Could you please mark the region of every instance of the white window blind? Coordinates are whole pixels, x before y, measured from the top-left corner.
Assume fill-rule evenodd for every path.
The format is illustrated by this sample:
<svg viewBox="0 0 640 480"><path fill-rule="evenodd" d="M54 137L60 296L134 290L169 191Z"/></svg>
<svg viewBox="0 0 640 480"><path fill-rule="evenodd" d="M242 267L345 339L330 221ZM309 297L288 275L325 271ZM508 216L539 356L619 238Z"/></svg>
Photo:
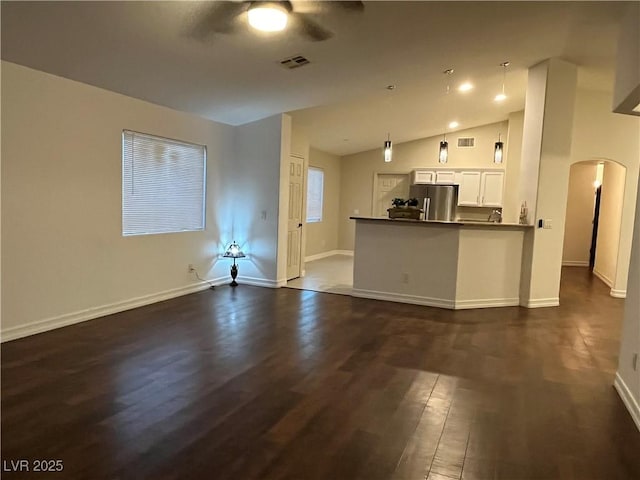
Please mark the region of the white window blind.
<svg viewBox="0 0 640 480"><path fill-rule="evenodd" d="M322 222L323 206L323 192L324 174L323 170L309 166L308 172L307 203L306 221L309 223L318 222Z"/></svg>
<svg viewBox="0 0 640 480"><path fill-rule="evenodd" d="M206 147L140 133L124 130L122 142L122 233L125 236L204 230L205 205Z"/></svg>

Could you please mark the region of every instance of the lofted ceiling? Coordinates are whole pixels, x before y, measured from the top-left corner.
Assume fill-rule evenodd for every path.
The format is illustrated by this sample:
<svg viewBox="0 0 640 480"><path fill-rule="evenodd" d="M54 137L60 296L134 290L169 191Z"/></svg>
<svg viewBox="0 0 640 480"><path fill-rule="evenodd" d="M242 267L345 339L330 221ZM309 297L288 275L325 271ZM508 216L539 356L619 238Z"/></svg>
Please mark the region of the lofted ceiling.
<svg viewBox="0 0 640 480"><path fill-rule="evenodd" d="M560 57L579 65L579 86L590 89L612 91L617 35L626 2L465 2L367 1L363 13L350 12L321 2L293 1L295 10L313 13L313 19L335 34L327 41L313 42L293 30L264 35L249 30L244 13L237 20L234 33L193 34L211 9L211 2L170 1L138 2L2 2L2 59L231 125L239 125L283 112L291 113L295 128L305 131L313 147L339 155L380 147L388 132L395 143L443 133L449 120L458 120L460 129L505 120L510 112L524 109L527 68L549 57ZM511 61L506 77L507 100L499 105L492 100L503 84L500 62ZM311 61L308 65L292 70L283 69L279 60L301 54ZM454 88L467 79L476 87L463 95ZM453 67L450 95L445 94L447 81L442 71Z"/></svg>

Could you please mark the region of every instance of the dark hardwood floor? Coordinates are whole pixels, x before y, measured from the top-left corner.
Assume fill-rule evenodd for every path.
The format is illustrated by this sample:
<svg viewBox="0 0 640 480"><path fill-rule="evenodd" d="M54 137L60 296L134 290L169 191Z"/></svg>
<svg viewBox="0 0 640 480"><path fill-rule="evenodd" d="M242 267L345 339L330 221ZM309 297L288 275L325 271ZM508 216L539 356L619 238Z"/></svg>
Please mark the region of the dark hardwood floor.
<svg viewBox="0 0 640 480"><path fill-rule="evenodd" d="M640 435L612 386L617 360L623 301L609 297L607 288L579 267L563 270L562 307L541 309L504 308L467 311L451 311L289 289L266 289L242 285L234 289L225 286L8 343L2 344L2 442L3 478L125 479L460 479L640 479ZM61 460L65 469L61 473L7 472L20 460Z"/></svg>

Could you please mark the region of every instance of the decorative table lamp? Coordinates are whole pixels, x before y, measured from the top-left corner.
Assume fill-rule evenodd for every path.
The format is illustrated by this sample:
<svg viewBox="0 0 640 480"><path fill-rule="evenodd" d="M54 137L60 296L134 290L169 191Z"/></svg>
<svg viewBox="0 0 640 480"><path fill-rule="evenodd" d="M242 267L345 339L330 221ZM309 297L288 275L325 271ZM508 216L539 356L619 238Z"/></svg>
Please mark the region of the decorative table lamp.
<svg viewBox="0 0 640 480"><path fill-rule="evenodd" d="M228 247L223 256L227 258L233 258L233 264L231 267L231 273L232 281L229 285L234 287L238 285L236 279L238 272L238 268L236 264L236 259L245 257L245 254L240 250L239 246L234 240Z"/></svg>

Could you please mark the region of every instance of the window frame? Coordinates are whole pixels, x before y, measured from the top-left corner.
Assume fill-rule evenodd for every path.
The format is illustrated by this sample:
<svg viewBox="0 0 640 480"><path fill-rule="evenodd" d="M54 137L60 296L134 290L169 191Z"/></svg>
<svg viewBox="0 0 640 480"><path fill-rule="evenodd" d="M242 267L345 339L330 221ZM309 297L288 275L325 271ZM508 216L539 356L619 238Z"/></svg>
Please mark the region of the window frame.
<svg viewBox="0 0 640 480"><path fill-rule="evenodd" d="M121 200L121 233L122 237L132 237L152 235L193 232L198 232L206 230L207 170L207 165L208 153L206 145L181 140L127 129L122 129L121 142L122 149L121 154L121 179L122 183ZM126 157L126 142L133 142L136 136L145 137L153 141L158 141L158 145L165 145L170 144L186 146L187 147L201 149L202 153L202 203L200 207L202 211L202 217L197 228L184 228L174 227L156 231L134 231L131 229L125 232L125 199L127 196L125 192L126 185L125 174L126 163L129 161Z"/></svg>
<svg viewBox="0 0 640 480"><path fill-rule="evenodd" d="M307 173L307 184L305 218L306 223L319 223L323 222L324 214L324 185L325 173L323 168L313 166L309 166ZM312 182L311 183L310 177L312 172L320 173L321 177L321 183L319 191L320 196L319 201L319 216L310 218L309 216L310 196L311 192L312 192L310 187Z"/></svg>

